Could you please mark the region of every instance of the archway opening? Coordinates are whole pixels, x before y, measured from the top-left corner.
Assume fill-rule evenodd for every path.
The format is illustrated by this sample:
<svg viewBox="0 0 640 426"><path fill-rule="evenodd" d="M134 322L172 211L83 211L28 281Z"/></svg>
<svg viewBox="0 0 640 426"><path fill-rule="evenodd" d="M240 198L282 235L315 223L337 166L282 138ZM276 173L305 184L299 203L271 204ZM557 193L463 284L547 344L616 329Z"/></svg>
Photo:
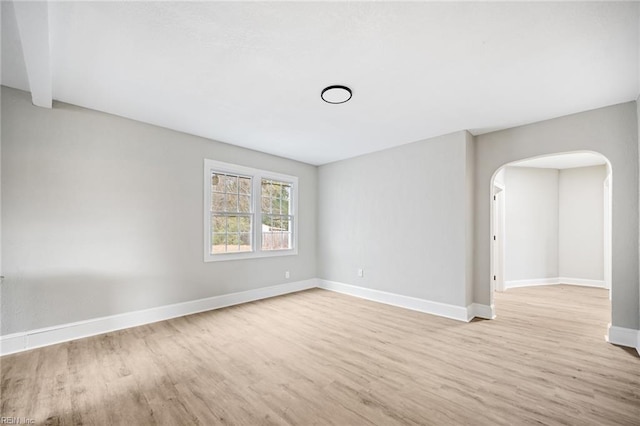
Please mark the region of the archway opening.
<svg viewBox="0 0 640 426"><path fill-rule="evenodd" d="M580 293L595 297L601 301L606 296L606 322L611 320L612 262L611 227L612 199L612 169L609 160L598 152L578 151L523 159L503 165L494 174L491 180L491 301L500 316L500 299L507 297L500 294L516 288L521 295L549 296L559 300L566 294L576 299Z"/></svg>

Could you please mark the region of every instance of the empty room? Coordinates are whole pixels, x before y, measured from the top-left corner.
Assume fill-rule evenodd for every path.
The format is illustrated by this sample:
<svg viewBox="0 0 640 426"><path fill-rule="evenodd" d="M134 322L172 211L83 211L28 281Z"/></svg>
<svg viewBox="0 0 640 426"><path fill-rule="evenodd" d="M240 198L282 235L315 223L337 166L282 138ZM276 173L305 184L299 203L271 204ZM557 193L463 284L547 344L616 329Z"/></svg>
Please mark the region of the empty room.
<svg viewBox="0 0 640 426"><path fill-rule="evenodd" d="M0 321L0 424L91 425L640 425L640 262L639 245L640 2L371 2L9 1L1 2Z"/></svg>

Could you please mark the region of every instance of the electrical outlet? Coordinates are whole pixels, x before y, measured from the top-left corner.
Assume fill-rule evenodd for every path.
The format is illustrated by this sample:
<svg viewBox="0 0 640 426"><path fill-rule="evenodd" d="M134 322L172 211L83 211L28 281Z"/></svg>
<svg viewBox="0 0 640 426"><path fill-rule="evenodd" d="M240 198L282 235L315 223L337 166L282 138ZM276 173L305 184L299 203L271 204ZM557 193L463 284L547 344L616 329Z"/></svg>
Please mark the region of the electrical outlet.
<svg viewBox="0 0 640 426"><path fill-rule="evenodd" d="M364 272L363 269L358 269L357 272L357 276L362 278L364 276Z"/></svg>
<svg viewBox="0 0 640 426"><path fill-rule="evenodd" d="M285 271L285 278L288 279L290 278L290 273L289 271Z"/></svg>

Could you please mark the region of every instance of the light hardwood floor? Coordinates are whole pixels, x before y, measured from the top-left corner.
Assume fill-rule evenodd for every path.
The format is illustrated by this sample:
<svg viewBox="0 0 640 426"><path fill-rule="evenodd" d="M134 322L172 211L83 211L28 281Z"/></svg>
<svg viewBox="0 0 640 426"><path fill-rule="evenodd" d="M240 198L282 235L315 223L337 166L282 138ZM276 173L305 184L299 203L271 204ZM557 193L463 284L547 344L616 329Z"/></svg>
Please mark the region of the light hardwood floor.
<svg viewBox="0 0 640 426"><path fill-rule="evenodd" d="M533 424L564 425L640 425L640 359L635 351L607 344L604 340L609 314L609 304L605 290L561 285L510 290L496 295L498 319L463 323L317 289L210 312L189 316L8 356L1 358L1 416L34 417L38 424L129 425L165 424L170 425L258 425L275 424L308 425L515 425Z"/></svg>

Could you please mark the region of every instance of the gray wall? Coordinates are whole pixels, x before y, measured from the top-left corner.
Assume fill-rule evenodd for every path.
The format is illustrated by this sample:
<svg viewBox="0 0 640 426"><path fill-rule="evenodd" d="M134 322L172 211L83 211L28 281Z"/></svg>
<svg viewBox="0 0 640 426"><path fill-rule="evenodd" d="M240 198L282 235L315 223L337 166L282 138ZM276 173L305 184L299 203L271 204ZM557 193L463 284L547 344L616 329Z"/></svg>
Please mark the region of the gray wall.
<svg viewBox="0 0 640 426"><path fill-rule="evenodd" d="M481 135L476 138L475 258L474 298L476 303L489 304L493 297L490 284L490 215L491 181L493 175L500 167L511 162L542 155L565 152L588 150L601 153L608 158L612 166L613 182L613 228L612 243L613 247L612 322L614 326L639 329L639 280L638 223L639 219L638 202L638 143L636 102L630 102L497 132Z"/></svg>
<svg viewBox="0 0 640 426"><path fill-rule="evenodd" d="M52 110L31 106L29 94L2 87L2 246L4 282L2 286L2 334L21 331L284 283L284 270L290 270L292 282L316 277L316 206L317 168L312 166L69 105L57 103ZM224 262L203 263L203 158L208 158L299 176L299 254L295 256Z"/></svg>
<svg viewBox="0 0 640 426"><path fill-rule="evenodd" d="M468 152L472 144L467 132L463 131L319 167L318 238L319 278L459 306L467 306L467 266L470 241L470 194L466 191L467 181L473 174L473 152ZM357 277L358 268L364 268L364 278Z"/></svg>
<svg viewBox="0 0 640 426"><path fill-rule="evenodd" d="M506 167L504 176L505 190L505 239L505 281L511 281L552 278L558 277L559 267L558 238L559 233L558 196L558 169L514 167Z"/></svg>
<svg viewBox="0 0 640 426"><path fill-rule="evenodd" d="M559 276L604 281L604 181L607 175L606 166L595 166L560 170L558 194L559 206L559 234L558 238L559 264Z"/></svg>

